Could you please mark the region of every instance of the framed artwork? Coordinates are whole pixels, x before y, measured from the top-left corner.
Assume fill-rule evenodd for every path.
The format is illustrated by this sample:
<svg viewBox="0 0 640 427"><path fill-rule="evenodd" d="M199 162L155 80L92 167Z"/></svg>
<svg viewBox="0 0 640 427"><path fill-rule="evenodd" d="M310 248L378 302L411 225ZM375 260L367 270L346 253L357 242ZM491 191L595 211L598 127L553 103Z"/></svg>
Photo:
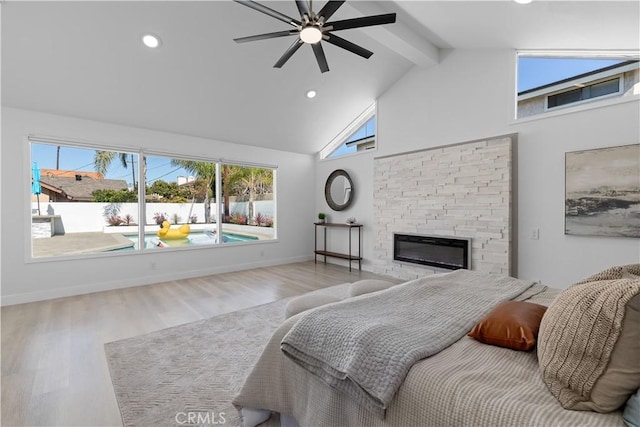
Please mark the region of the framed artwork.
<svg viewBox="0 0 640 427"><path fill-rule="evenodd" d="M617 237L631 237L640 238L640 144L620 146L565 153L565 234L574 235Z"/></svg>

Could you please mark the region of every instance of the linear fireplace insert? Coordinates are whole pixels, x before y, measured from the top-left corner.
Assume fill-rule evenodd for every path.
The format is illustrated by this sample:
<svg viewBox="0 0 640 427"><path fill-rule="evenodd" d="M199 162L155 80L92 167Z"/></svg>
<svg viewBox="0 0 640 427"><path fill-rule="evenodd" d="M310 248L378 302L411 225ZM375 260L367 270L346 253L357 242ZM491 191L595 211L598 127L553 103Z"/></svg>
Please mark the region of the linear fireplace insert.
<svg viewBox="0 0 640 427"><path fill-rule="evenodd" d="M400 234L394 233L394 260L436 267L453 270L470 268L470 255L471 239L411 234Z"/></svg>

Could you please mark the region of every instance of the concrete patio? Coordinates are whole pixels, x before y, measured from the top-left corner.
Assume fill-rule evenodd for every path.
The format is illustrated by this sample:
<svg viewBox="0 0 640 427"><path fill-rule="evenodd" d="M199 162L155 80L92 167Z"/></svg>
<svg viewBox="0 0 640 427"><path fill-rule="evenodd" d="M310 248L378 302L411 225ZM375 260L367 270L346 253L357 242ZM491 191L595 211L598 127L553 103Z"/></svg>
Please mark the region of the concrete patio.
<svg viewBox="0 0 640 427"><path fill-rule="evenodd" d="M76 233L67 233L63 235L55 235L49 238L42 238L32 239L33 253L34 258L80 254L95 253L124 248L133 247L134 242L120 234L115 233L109 234L101 232L80 232Z"/></svg>

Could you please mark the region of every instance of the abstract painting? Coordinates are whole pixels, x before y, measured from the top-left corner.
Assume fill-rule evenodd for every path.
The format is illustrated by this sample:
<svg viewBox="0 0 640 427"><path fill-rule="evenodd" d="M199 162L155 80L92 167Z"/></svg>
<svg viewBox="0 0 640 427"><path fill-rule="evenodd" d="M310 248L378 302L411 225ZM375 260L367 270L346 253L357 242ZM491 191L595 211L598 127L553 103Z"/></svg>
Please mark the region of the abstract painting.
<svg viewBox="0 0 640 427"><path fill-rule="evenodd" d="M640 144L629 145L565 153L565 234L614 237L640 237Z"/></svg>

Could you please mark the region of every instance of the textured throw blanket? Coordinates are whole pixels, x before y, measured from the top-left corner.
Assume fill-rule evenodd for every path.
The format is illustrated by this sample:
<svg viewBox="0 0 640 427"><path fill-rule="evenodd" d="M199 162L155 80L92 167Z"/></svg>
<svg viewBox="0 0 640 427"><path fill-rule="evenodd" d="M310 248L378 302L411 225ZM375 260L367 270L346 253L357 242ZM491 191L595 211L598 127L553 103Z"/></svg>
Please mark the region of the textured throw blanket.
<svg viewBox="0 0 640 427"><path fill-rule="evenodd" d="M385 291L359 297L318 309L303 316L284 337L281 343L281 350L296 363L321 378L325 383L349 395L358 403L382 418L396 391L415 362L439 352L460 339L486 314L498 303L514 298L529 288L533 283L507 277L463 270L459 270L449 274L419 279L395 286Z"/></svg>

